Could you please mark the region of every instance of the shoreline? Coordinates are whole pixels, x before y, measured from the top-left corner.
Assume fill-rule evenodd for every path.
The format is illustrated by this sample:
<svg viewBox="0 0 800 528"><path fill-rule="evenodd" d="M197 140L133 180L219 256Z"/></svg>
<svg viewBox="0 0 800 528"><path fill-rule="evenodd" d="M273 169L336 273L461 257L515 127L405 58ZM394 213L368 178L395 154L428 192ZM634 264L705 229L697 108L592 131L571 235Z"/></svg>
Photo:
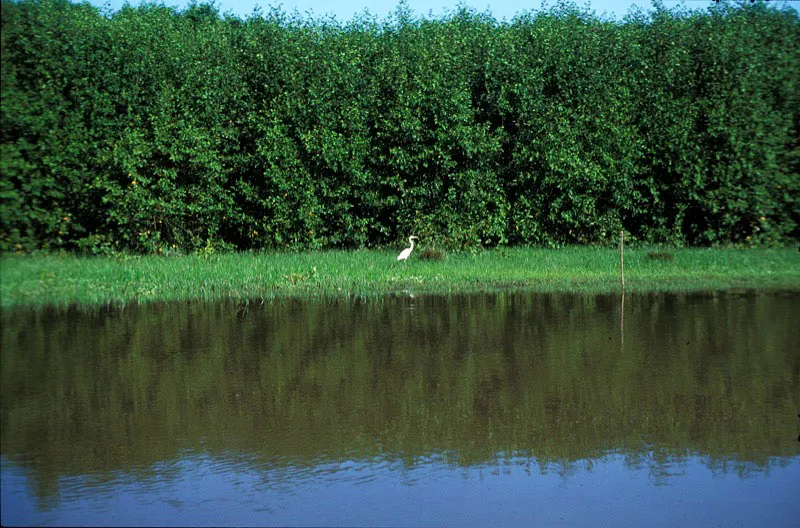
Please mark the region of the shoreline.
<svg viewBox="0 0 800 528"><path fill-rule="evenodd" d="M174 256L129 256L105 257L65 255L3 255L0 259L0 307L4 310L27 307L42 308L91 307L181 301L206 301L263 302L280 298L364 300L393 296L450 295L520 291L550 293L604 294L621 292L619 253L617 249L575 246L559 249L505 248L447 255L440 259L421 260L422 251L414 252L408 262L396 262L396 251L381 250L323 251L292 253L272 252ZM800 253L795 249L666 249L642 247L625 250L625 293L800 291Z"/></svg>

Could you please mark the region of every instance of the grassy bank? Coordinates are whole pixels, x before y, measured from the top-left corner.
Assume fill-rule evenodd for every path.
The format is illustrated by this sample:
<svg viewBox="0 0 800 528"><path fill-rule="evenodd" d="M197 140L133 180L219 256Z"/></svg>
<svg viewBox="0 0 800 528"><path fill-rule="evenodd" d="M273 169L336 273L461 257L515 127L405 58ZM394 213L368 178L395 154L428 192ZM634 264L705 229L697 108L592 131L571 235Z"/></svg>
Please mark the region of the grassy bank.
<svg viewBox="0 0 800 528"><path fill-rule="evenodd" d="M371 298L389 294L460 293L515 288L537 291L602 293L620 290L618 250L610 248L573 247L559 250L519 248L449 255L440 260L423 260L417 251L408 262L396 262L394 251L341 251L294 253L226 254L209 256L144 257L2 256L1 264L0 300L2 307L122 304L180 300L226 300L259 301L288 296L310 297ZM663 291L715 291L735 289L800 289L800 253L794 249L769 250L753 249L683 249L679 250L625 249L626 292Z"/></svg>

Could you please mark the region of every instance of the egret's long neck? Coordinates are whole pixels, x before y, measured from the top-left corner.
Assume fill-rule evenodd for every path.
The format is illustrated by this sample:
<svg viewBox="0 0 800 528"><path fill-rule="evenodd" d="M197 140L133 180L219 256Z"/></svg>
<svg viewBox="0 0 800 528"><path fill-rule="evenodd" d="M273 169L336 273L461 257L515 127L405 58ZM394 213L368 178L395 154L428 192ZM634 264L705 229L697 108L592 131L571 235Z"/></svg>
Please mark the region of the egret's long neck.
<svg viewBox="0 0 800 528"><path fill-rule="evenodd" d="M411 246L411 250L413 251L414 245L414 240L413 238L409 238L409 241Z"/></svg>

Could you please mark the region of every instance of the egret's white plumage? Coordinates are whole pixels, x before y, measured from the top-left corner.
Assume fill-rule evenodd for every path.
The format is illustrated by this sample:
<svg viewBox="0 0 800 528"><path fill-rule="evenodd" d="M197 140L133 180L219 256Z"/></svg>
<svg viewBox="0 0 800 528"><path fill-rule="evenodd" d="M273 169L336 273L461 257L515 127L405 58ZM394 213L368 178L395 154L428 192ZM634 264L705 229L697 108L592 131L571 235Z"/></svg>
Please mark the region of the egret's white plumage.
<svg viewBox="0 0 800 528"><path fill-rule="evenodd" d="M409 237L410 247L405 249L398 255L397 259L398 261L403 260L407 260L413 250L414 246L414 240L419 238L413 235Z"/></svg>

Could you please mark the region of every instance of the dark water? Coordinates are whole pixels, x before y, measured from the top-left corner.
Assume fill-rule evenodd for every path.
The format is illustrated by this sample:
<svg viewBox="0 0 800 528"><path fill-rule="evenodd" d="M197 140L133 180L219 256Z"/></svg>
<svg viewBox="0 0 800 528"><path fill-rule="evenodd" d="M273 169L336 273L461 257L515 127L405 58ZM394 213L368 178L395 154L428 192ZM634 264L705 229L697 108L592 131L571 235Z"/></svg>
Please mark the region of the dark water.
<svg viewBox="0 0 800 528"><path fill-rule="evenodd" d="M90 314L20 311L2 313L2 525L348 525L352 526L641 525L797 526L800 521L800 442L800 295L674 295L626 296L623 310L620 297L508 294L491 296L408 298L363 304L282 302L263 306L184 304L105 310Z"/></svg>

